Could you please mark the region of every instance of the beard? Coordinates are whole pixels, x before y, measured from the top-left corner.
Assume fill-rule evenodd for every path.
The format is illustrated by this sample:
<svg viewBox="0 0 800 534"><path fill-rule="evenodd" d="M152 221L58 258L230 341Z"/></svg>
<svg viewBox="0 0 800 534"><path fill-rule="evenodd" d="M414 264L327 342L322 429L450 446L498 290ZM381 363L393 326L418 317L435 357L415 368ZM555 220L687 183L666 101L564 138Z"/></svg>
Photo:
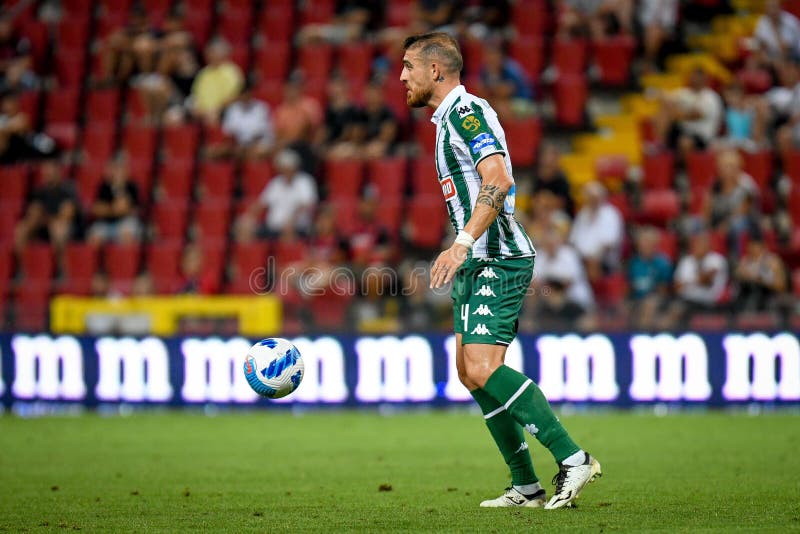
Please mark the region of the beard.
<svg viewBox="0 0 800 534"><path fill-rule="evenodd" d="M407 105L414 108L421 108L427 106L433 94L433 87L432 87L422 89L412 90L407 94Z"/></svg>

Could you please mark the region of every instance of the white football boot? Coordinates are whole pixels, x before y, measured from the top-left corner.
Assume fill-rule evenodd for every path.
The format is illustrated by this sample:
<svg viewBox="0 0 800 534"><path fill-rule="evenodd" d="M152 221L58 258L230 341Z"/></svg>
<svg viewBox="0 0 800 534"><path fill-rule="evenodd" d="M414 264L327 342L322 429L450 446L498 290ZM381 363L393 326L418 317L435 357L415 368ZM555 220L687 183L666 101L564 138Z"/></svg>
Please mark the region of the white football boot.
<svg viewBox="0 0 800 534"><path fill-rule="evenodd" d="M536 508L543 507L547 501L546 497L546 493L544 489L538 491L529 498L512 487L508 487L504 494L494 499L482 501L479 507L525 507Z"/></svg>
<svg viewBox="0 0 800 534"><path fill-rule="evenodd" d="M602 475L600 463L593 457L585 452L585 460L583 464L576 466L570 466L559 463L559 472L553 477L553 484L556 486L554 494L544 508L550 510L565 507L570 507L574 505L574 502L586 485Z"/></svg>

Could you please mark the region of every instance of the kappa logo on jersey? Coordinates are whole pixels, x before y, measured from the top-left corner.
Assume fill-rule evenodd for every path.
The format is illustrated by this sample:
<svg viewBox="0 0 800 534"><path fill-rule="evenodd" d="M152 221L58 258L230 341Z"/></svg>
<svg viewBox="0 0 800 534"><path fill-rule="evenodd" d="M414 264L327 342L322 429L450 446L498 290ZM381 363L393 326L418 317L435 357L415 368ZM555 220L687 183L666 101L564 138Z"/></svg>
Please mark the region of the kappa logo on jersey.
<svg viewBox="0 0 800 534"><path fill-rule="evenodd" d="M487 285L482 285L482 287L473 295L475 296L494 297L496 297L495 293L493 292L492 288Z"/></svg>
<svg viewBox="0 0 800 534"><path fill-rule="evenodd" d="M527 442L523 441L515 452L515 454L522 452L529 449Z"/></svg>
<svg viewBox="0 0 800 534"><path fill-rule="evenodd" d="M479 273L478 278L484 278L495 279L499 278L495 272L494 271L492 267L484 267L482 271Z"/></svg>
<svg viewBox="0 0 800 534"><path fill-rule="evenodd" d="M538 433L539 429L537 428L535 424L531 423L524 426L524 429L533 436L534 436Z"/></svg>
<svg viewBox="0 0 800 534"><path fill-rule="evenodd" d="M476 335L491 335L491 333L485 324L481 323L480 323L476 325L476 327L472 330L471 334Z"/></svg>
<svg viewBox="0 0 800 534"><path fill-rule="evenodd" d="M474 111L472 107L468 105L463 105L465 106L460 106L457 108L457 112L460 118L464 119L463 118L473 113Z"/></svg>
<svg viewBox="0 0 800 534"><path fill-rule="evenodd" d="M476 136L470 143L470 147L473 153L478 154L484 149L495 145L496 141L494 137L490 134L485 132Z"/></svg>
<svg viewBox="0 0 800 534"><path fill-rule="evenodd" d="M489 308L486 304L480 304L477 309L473 312L473 315L478 314L476 315L487 316L494 316L490 309Z"/></svg>
<svg viewBox="0 0 800 534"><path fill-rule="evenodd" d="M480 128L481 124L478 118L473 115L469 115L462 121L461 126L466 130L470 132L476 132Z"/></svg>
<svg viewBox="0 0 800 534"><path fill-rule="evenodd" d="M455 196L456 196L456 189L452 178L448 177L440 183L445 200L448 200Z"/></svg>

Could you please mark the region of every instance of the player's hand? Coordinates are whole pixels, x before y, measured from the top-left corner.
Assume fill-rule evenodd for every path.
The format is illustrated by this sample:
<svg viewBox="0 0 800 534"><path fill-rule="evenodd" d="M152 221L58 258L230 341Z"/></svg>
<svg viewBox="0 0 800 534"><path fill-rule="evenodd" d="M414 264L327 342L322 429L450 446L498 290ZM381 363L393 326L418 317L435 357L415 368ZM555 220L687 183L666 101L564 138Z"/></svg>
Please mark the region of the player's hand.
<svg viewBox="0 0 800 534"><path fill-rule="evenodd" d="M459 268L467 258L468 250L464 245L456 243L449 248L440 253L433 265L431 271L431 277L430 288L438 288L450 282Z"/></svg>

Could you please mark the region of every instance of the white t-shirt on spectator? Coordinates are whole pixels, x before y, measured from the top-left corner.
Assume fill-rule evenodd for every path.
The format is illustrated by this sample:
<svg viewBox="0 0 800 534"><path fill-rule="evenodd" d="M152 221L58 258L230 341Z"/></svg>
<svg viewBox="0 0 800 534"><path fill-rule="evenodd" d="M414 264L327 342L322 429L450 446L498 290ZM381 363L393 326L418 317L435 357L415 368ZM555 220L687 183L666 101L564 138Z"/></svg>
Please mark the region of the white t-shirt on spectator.
<svg viewBox="0 0 800 534"><path fill-rule="evenodd" d="M678 293L682 298L694 302L709 305L717 303L725 291L728 280L728 270L727 263L724 257L718 253L711 251L698 261L694 255L686 255L679 262L674 275L675 283L681 287ZM713 270L717 271L710 286L700 285L699 280L701 272L708 272Z"/></svg>
<svg viewBox="0 0 800 534"><path fill-rule="evenodd" d="M679 104L684 110L701 112L702 116L698 119L681 121L681 128L684 133L698 136L707 143L711 142L719 131L723 115L724 108L721 98L717 92L710 88L706 87L696 92L689 88L682 88L676 91L675 95Z"/></svg>
<svg viewBox="0 0 800 534"><path fill-rule="evenodd" d="M297 172L290 182L284 175L277 175L266 185L259 198L259 203L267 208L265 223L268 230L275 232L280 232L291 224L295 229L305 230L310 229L311 221L311 212L298 217L296 212L305 208L313 208L317 201L317 188L313 177L303 172Z"/></svg>
<svg viewBox="0 0 800 534"><path fill-rule="evenodd" d="M765 15L761 16L756 26L754 34L760 45L764 48L768 55L778 57L782 55L779 39L779 34L781 40L789 44L789 51L795 55L800 55L800 21L790 13L784 11L781 14L779 27L777 32L770 18Z"/></svg>
<svg viewBox="0 0 800 534"><path fill-rule="evenodd" d="M677 22L678 9L679 5L678 0L641 0L638 10L639 19L643 27L653 25L657 25L665 29L674 30Z"/></svg>
<svg viewBox="0 0 800 534"><path fill-rule="evenodd" d="M268 105L258 100L252 100L247 104L238 101L231 104L225 111L222 126L223 132L235 138L238 144L246 145L258 140L270 144L274 141L274 133Z"/></svg>
<svg viewBox="0 0 800 534"><path fill-rule="evenodd" d="M575 250L570 246L565 244L559 247L552 256L543 248L537 250L534 269L534 279L545 287L548 280L557 280L562 282L567 286L566 299L576 303L585 309L590 309L594 303L592 290L588 282L583 264Z"/></svg>
<svg viewBox="0 0 800 534"><path fill-rule="evenodd" d="M570 242L582 257L590 257L613 262L617 261L619 251L623 238L623 220L616 207L608 203L604 203L594 212L587 207L582 208L575 217L570 237ZM604 249L610 249L610 254L606 257L600 257Z"/></svg>

